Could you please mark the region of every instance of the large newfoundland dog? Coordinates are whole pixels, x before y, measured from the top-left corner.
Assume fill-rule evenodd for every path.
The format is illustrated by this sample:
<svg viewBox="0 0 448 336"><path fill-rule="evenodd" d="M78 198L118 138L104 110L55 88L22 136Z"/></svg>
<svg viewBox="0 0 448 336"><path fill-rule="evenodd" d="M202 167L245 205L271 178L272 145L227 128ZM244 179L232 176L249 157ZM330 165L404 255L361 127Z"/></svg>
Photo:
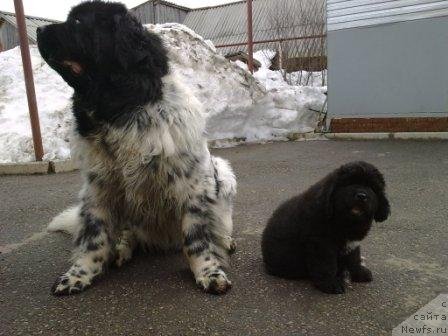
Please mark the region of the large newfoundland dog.
<svg viewBox="0 0 448 336"><path fill-rule="evenodd" d="M362 264L359 242L365 238L371 227L373 220L380 222L386 220L390 212L390 206L385 194L385 183L382 174L371 164L364 162L352 162L342 166L311 187L306 191L279 206L270 219L263 233L262 240L263 257L267 270L271 274L288 278L310 278L316 287L324 292L337 294L345 292L344 281L345 274L348 272L353 282L369 282L373 279L370 270Z"/></svg>
<svg viewBox="0 0 448 336"><path fill-rule="evenodd" d="M80 197L80 205L57 216L51 225L52 229L73 228L76 247L73 256L73 266L57 279L51 290L56 296L81 292L112 263L119 265L131 258L133 250L138 246L167 250L183 248L198 285L207 292L218 294L224 293L232 286L223 269L227 264L229 252L233 249L232 232L232 200L236 192L236 181L230 166L226 161L210 155L204 135L204 123L201 106L189 90L182 85L171 68L167 53L160 38L147 30L120 3L89 1L74 7L69 14L66 22L39 28L37 32L40 53L49 65L60 74L73 89L73 113L75 118L74 151L80 160L84 182Z"/></svg>

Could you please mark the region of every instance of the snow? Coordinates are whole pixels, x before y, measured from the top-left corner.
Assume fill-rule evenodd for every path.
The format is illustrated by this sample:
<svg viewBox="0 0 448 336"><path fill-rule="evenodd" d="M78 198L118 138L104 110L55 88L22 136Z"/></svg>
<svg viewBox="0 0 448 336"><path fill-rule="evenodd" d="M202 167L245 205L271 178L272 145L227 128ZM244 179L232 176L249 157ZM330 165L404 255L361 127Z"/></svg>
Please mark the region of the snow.
<svg viewBox="0 0 448 336"><path fill-rule="evenodd" d="M167 43L174 68L189 86L193 92L204 105L207 118L207 132L210 140L234 139L239 140L243 139L247 142L264 141L283 138L291 132L298 132L302 133L314 131L317 121L317 113L311 110L320 110L325 100L326 87L312 87L290 86L281 78L274 78L276 72L269 70L270 60L275 54L271 51L256 52L255 56L263 65L253 77L247 70L247 66L240 61L230 62L218 53L210 42L206 42L198 35L183 25L173 23L160 25L148 25L148 29L153 29L163 35Z"/></svg>
<svg viewBox="0 0 448 336"><path fill-rule="evenodd" d="M18 47L0 54L0 163L34 161L34 156L24 79L21 60L20 50ZM62 159L70 157L69 140L70 126L71 122L70 101L72 90L41 58L36 47L32 46L30 50L34 76L36 94L39 112L41 130L45 155L44 160Z"/></svg>
<svg viewBox="0 0 448 336"><path fill-rule="evenodd" d="M314 131L317 121L317 113L311 110L320 110L325 99L326 87L310 86L291 86L286 83L279 72L269 70L272 51L257 52L254 56L262 63L262 67L253 76L248 72L245 64L240 62L230 62L218 53L211 41L207 41L183 25L177 24L148 25L148 29L154 30L163 36L172 61L172 67L187 84L198 98L203 103L207 120L207 135L210 140L214 140L215 146L230 146L242 141L255 142L283 139L291 132L305 133ZM0 163L33 161L34 157L26 96L19 48L0 53ZM35 84L45 155L44 160L58 160L70 158L70 135L72 124L72 116L70 110L72 90L41 58L36 47L31 45L31 52Z"/></svg>

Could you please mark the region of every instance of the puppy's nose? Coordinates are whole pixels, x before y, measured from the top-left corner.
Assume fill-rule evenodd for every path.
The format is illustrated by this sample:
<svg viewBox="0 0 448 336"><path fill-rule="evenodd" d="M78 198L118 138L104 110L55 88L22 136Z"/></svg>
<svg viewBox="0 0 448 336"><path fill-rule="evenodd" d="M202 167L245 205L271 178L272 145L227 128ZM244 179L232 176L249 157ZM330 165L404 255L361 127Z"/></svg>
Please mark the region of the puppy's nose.
<svg viewBox="0 0 448 336"><path fill-rule="evenodd" d="M367 194L363 192L358 192L355 196L357 200L364 201L367 199Z"/></svg>

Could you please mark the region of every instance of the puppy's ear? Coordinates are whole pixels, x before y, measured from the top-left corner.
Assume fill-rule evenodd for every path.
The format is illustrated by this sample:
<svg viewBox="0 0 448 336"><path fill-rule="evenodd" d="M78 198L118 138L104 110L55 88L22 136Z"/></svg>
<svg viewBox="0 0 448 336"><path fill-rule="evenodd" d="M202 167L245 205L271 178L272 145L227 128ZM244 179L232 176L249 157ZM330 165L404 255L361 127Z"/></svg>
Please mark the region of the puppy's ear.
<svg viewBox="0 0 448 336"><path fill-rule="evenodd" d="M376 212L374 216L375 221L379 222L383 222L384 221L389 217L390 213L390 205L388 200L384 192L384 191L377 195L378 199L378 207Z"/></svg>
<svg viewBox="0 0 448 336"><path fill-rule="evenodd" d="M374 217L375 221L380 222L384 221L390 216L390 205L385 193L385 182L384 177L380 171L376 167L369 163L361 161L357 162L352 162L345 165L340 168L340 180L349 181L359 183L364 183L370 186L377 196L378 200L378 207Z"/></svg>
<svg viewBox="0 0 448 336"><path fill-rule="evenodd" d="M379 222L383 222L389 217L390 213L390 205L385 192L385 188L386 186L384 177L382 173L374 166L365 162L360 163L365 171L366 176L370 185L377 196L378 200L378 207L376 212L374 216L375 221Z"/></svg>
<svg viewBox="0 0 448 336"><path fill-rule="evenodd" d="M318 207L317 211L322 211L324 216L329 219L333 216L334 211L333 200L333 194L335 190L336 186L336 174L332 173L319 182L317 186L317 194L316 198Z"/></svg>
<svg viewBox="0 0 448 336"><path fill-rule="evenodd" d="M114 15L115 35L115 52L117 60L124 70L136 69L141 70L149 70L156 75L161 77L168 72L167 58L165 49L160 38L156 35L148 32L135 17L129 14L124 15Z"/></svg>

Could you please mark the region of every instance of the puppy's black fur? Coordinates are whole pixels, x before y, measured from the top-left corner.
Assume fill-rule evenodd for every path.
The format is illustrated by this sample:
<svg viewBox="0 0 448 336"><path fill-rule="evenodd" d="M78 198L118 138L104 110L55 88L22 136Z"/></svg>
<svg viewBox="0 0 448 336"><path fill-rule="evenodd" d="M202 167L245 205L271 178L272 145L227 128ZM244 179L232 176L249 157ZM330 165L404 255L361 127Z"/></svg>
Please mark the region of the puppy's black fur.
<svg viewBox="0 0 448 336"><path fill-rule="evenodd" d="M267 271L271 274L288 278L310 278L316 287L325 293L341 293L345 292L344 275L348 272L353 282L368 282L372 280L372 274L361 262L360 248L357 243L367 235L373 221L381 222L387 219L390 213L390 207L385 192L385 183L382 174L371 164L364 162L352 162L342 166L311 187L306 191L279 206L270 219L263 233L262 242L262 252Z"/></svg>
<svg viewBox="0 0 448 336"><path fill-rule="evenodd" d="M37 33L38 48L45 61L62 76L67 83L74 88L73 111L76 121L77 131L83 136L88 136L104 123L120 124L128 121L137 107L160 100L162 96L162 77L168 73L168 60L167 53L159 37L145 29L127 10L125 6L119 3L96 1L86 1L73 8L69 14L66 22L38 28Z"/></svg>

